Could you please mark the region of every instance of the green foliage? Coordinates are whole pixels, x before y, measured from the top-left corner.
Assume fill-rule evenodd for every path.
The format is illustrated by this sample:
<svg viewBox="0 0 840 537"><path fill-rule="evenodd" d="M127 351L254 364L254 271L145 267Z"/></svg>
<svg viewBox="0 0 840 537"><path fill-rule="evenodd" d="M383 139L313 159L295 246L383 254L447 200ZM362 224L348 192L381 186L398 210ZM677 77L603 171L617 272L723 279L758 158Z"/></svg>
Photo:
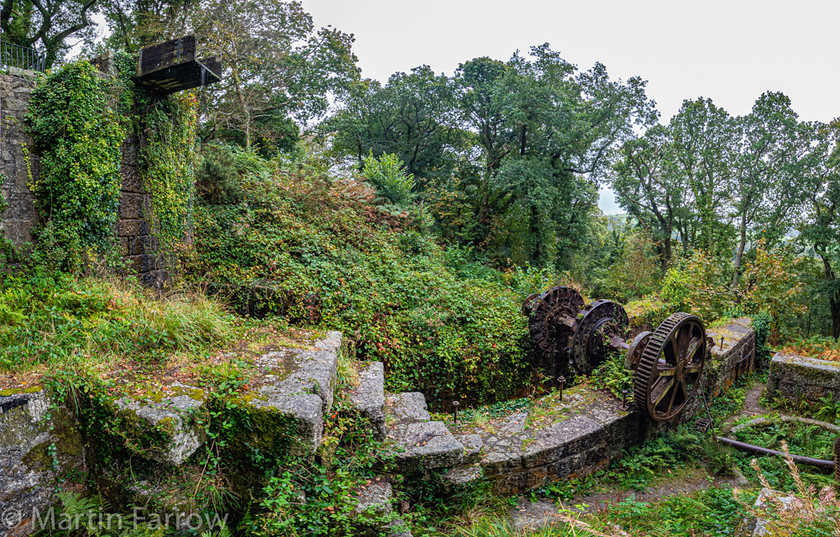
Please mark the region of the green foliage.
<svg viewBox="0 0 840 537"><path fill-rule="evenodd" d="M196 158L195 143L198 102L193 95L178 94L159 100L153 100L142 113L141 121L145 143L141 145L140 162L144 184L151 194L155 233L160 240L162 247L171 251L183 240L190 226L195 188L195 162Z"/></svg>
<svg viewBox="0 0 840 537"><path fill-rule="evenodd" d="M770 334L773 321L773 317L768 313L763 311L750 316L752 322L751 325L756 333L756 347L757 353L761 353L766 352L767 348L766 345Z"/></svg>
<svg viewBox="0 0 840 537"><path fill-rule="evenodd" d="M823 427L792 421L773 420L771 416L771 422L746 428L735 433L735 439L748 443L782 451L781 442L786 440L790 453L828 460L833 460L833 445L837 433ZM767 456L757 458L758 467L771 487L776 490L797 491L796 480L782 457ZM823 469L803 466L801 477L809 485L823 486L831 484L831 475ZM737 464L746 477L757 480L756 470L751 466L751 460L756 458L754 454L745 452L737 452L735 456Z"/></svg>
<svg viewBox="0 0 840 537"><path fill-rule="evenodd" d="M655 503L640 502L631 497L610 506L599 524L594 525L599 529L610 530L609 523L630 529L633 535L709 535L724 536L741 534L741 526L747 514L746 508L736 498L730 487L704 489L694 494L669 497Z"/></svg>
<svg viewBox="0 0 840 537"><path fill-rule="evenodd" d="M672 313L674 312L674 307L661 299L659 295L654 294L629 302L625 304L625 310L630 318L630 325L631 329L636 329L652 331Z"/></svg>
<svg viewBox="0 0 840 537"><path fill-rule="evenodd" d="M2 277L0 295L0 368L7 370L27 369L41 365L51 366L123 358L146 360L159 357L171 351L201 350L223 341L231 334L233 319L216 304L196 293L181 293L159 300L133 284L91 278L77 279L61 274L53 274L40 270Z"/></svg>
<svg viewBox="0 0 840 537"><path fill-rule="evenodd" d="M611 146L632 136L632 124L648 124L657 115L645 93L645 82L636 76L624 82L611 80L601 63L581 72L545 44L531 48L529 56L516 53L507 63L481 57L462 63L453 78L436 74L427 66L420 66L407 73L395 73L384 87L368 79L351 87L345 108L326 124L333 137L333 150L362 164L366 155L396 154L405 164L407 172L415 177L418 201L428 202L437 227L445 237L463 246L474 246L499 267L512 264L569 269L573 254L585 250L590 217L597 200L596 179L604 174Z"/></svg>
<svg viewBox="0 0 840 537"><path fill-rule="evenodd" d="M400 206L410 202L412 197L412 190L415 184L413 177L405 172L403 164L395 154L383 154L375 158L371 152L363 161L362 177L376 188L378 194L388 202Z"/></svg>
<svg viewBox="0 0 840 537"><path fill-rule="evenodd" d="M661 295L662 299L678 310L696 314L708 322L714 321L722 316L723 312L732 308L734 304L734 297L725 291L725 279L722 274L722 269L718 260L703 252L697 251L690 258L682 260L677 264L668 269L663 280Z"/></svg>
<svg viewBox="0 0 840 537"><path fill-rule="evenodd" d="M26 117L35 146L41 157L41 174L31 180L29 186L36 198L37 205L42 217L49 222L43 231L55 237L58 247L65 249L66 258L62 264L65 268L78 268L80 252L87 247L106 248L112 240L120 192L120 147L126 135L114 107L115 96L111 94L111 85L98 76L96 69L86 61L79 61L65 66L45 77L33 91Z"/></svg>
<svg viewBox="0 0 840 537"><path fill-rule="evenodd" d="M661 435L649 440L643 444L629 449L625 457L613 463L609 472L609 479L626 487L642 490L657 479L662 477L663 472L667 472L688 461L697 460L699 452L700 438L698 434L687 426L680 426L677 430L671 433Z"/></svg>
<svg viewBox="0 0 840 537"><path fill-rule="evenodd" d="M239 169L235 158L236 150L213 144L204 146L196 172L196 188L198 194L207 205L220 205L235 204L242 201L242 190L239 175Z"/></svg>
<svg viewBox="0 0 840 537"><path fill-rule="evenodd" d="M632 392L633 380L633 371L624 368L625 358L624 353L616 352L610 354L605 361L592 372L589 380L593 387L602 390L608 391L621 400L623 395L622 391L626 389ZM628 401L632 401L632 395L629 395Z"/></svg>
<svg viewBox="0 0 840 537"><path fill-rule="evenodd" d="M519 271L507 276L491 270L475 271L475 265L466 265L414 230L396 231L385 226L366 203L357 199L346 183L324 184L317 177L261 173L272 168L264 165L242 175L242 189L248 205L201 207L197 211L195 248L188 265L194 277L240 285L245 288L258 282L273 290L268 306L294 323L314 324L340 330L356 342L357 358L381 360L387 367L390 390L421 389L433 399L468 396L478 402L497 400L512 395L524 383L530 367L526 352L527 339L526 320L520 313L521 299L537 289L521 289L533 276ZM462 279L456 275L467 270L481 277Z"/></svg>

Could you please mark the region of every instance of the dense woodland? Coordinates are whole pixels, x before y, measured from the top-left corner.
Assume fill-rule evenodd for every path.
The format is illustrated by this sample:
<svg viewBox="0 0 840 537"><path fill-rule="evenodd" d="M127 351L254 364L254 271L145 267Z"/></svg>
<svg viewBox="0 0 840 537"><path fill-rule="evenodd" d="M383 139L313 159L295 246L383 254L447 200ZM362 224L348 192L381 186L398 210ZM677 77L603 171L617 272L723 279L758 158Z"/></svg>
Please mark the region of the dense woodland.
<svg viewBox="0 0 840 537"><path fill-rule="evenodd" d="M588 297L624 301L639 318L658 323L664 311L690 310L710 322L737 315L770 315L770 343L833 357L840 333L838 133L836 122L800 122L788 97L771 91L758 96L749 115L734 117L707 98L687 98L674 118L661 118L640 77L614 81L601 63L584 70L544 43L505 59L467 58L452 75L435 73L428 65L392 75L385 83L362 78L353 49L353 36L331 27L317 28L300 3L263 0L233 4L225 2L67 1L47 4L10 0L3 4L4 39L39 48L53 65L67 51L72 37L87 42L86 55L117 50L124 64L141 47L190 32L197 36L200 57L218 53L225 67L223 81L166 104L136 98L116 112L125 119L140 108L158 113L147 125L160 125L166 111L183 114L143 157L154 168L146 179L157 198L156 216L165 247L180 259L182 280L243 285L266 282L278 290L265 308L293 322L333 326L355 335L358 357L385 361L393 387L418 387L453 395L465 389L480 402L512 395L527 385L528 345L517 303L526 296L560 281L581 288ZM47 217L41 243L73 253L93 243L103 252L108 251L108 219L86 193L88 210L80 217L77 198L67 198L72 210L56 209L68 152L57 152L53 174L34 187ZM31 112L36 145L50 151L55 124L45 120L47 112ZM597 208L598 188L611 187L626 215L605 217ZM106 18L108 38L95 40L90 16L95 12ZM60 262L73 273L86 264L72 259ZM185 249L177 244L187 232L197 240Z"/></svg>
<svg viewBox="0 0 840 537"><path fill-rule="evenodd" d="M16 375L69 365L76 372L127 357L152 365L174 352L201 358L252 333L255 324L229 312L245 310L253 286L270 289L255 310L279 326L338 329L352 342L356 359L384 361L389 391L422 390L439 411L455 398L472 407L532 394L543 372L533 370L533 348L520 307L526 296L560 283L578 288L587 297L621 301L639 324L655 326L674 310L693 312L709 323L751 315L767 350L785 348L829 359L840 359L840 122L801 122L788 96L769 91L757 96L750 114L734 117L708 97L687 96L676 116L663 119L646 91L645 74L625 80L611 79L604 64L581 68L545 43L511 54L510 59L466 58L454 73L440 74L425 64L381 82L362 78L353 49L354 37L333 27L317 28L301 3L276 0L2 0L2 40L39 49L51 70L33 95L27 124L46 171L32 186L44 220L33 244L19 250L4 242L0 251L0 367ZM116 206L119 143L130 128L152 133L146 154L157 228L173 277L169 306L160 306L143 291L109 279L124 272L112 231L115 216L102 209ZM186 34L196 34L200 57L219 54L224 66L223 82L161 101L126 90L134 56L140 48ZM289 518L256 517L250 533L262 535L328 534L333 518L288 508ZM83 58L115 50L123 73L108 87L85 62L62 61L76 41L84 42ZM730 495L718 499L713 491L708 502L720 502L718 529L743 518ZM611 187L626 214L606 216L596 207L600 186ZM662 441L662 461L697 441L684 437ZM91 125L100 144L74 137L72 123ZM230 376L214 370L206 382L230 389ZM417 514L417 527L431 526L437 505ZM96 37L94 15L104 18L108 37ZM214 302L197 297L208 290L226 289ZM114 109L103 94L123 91ZM632 459L615 474L630 480ZM279 508L263 497L261 507ZM75 112L58 117L60 106Z"/></svg>

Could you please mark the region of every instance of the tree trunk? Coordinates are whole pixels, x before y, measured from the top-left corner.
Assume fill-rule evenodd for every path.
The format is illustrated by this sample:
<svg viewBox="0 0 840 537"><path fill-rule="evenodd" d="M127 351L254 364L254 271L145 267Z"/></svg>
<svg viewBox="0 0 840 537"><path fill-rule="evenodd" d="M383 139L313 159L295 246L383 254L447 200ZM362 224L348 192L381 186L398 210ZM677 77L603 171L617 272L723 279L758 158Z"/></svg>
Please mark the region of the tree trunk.
<svg viewBox="0 0 840 537"><path fill-rule="evenodd" d="M829 303L832 322L832 335L835 339L840 340L840 288L834 288L832 294L829 298ZM831 264L824 253L822 247L818 253L822 259L824 266L825 281L832 285L836 280L836 276L832 269Z"/></svg>
<svg viewBox="0 0 840 537"><path fill-rule="evenodd" d="M739 243L734 262L734 272L731 284L731 289L733 290L738 286L740 278L741 272L740 270L746 242L746 214L742 214L739 230L740 235L739 238Z"/></svg>
<svg viewBox="0 0 840 537"><path fill-rule="evenodd" d="M666 272L670 264L672 256L672 243L671 232L669 229L667 233L664 237L663 242L664 253L663 251L662 270L663 274Z"/></svg>

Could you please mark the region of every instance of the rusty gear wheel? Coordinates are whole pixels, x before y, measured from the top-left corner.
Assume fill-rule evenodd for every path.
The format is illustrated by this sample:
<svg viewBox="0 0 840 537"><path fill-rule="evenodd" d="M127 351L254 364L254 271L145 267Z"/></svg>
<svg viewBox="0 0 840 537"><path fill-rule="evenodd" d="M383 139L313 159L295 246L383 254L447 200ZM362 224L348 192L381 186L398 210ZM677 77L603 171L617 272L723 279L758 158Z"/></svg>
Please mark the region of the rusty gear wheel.
<svg viewBox="0 0 840 537"><path fill-rule="evenodd" d="M636 335L631 342L626 353L625 364L625 369L633 371L637 370L643 352L653 333L649 331L643 331Z"/></svg>
<svg viewBox="0 0 840 537"><path fill-rule="evenodd" d="M571 324L578 314L584 308L584 300L577 291L569 287L557 286L539 295L531 295L523 303L523 313L529 316L529 332L540 349L549 354L564 354L568 346L568 340L571 333Z"/></svg>
<svg viewBox="0 0 840 537"><path fill-rule="evenodd" d="M704 326L701 319L693 315L680 312L672 315L660 324L650 337L641 356L634 378L634 400L637 410L657 421L667 421L677 417L699 386L708 348Z"/></svg>
<svg viewBox="0 0 840 537"><path fill-rule="evenodd" d="M607 300L597 300L585 308L581 316L577 320L573 329L572 354L572 363L578 373L582 375L588 375L604 361L613 348L608 341L615 336L622 337L626 331L629 323L627 314L620 304Z"/></svg>

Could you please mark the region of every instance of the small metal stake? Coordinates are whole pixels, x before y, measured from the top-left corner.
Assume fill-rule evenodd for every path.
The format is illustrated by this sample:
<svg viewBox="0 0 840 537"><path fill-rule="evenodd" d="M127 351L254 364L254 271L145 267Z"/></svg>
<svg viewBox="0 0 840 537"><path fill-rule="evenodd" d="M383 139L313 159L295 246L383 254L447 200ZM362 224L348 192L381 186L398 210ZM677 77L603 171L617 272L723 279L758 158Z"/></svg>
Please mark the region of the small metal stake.
<svg viewBox="0 0 840 537"><path fill-rule="evenodd" d="M460 404L459 401L455 400L452 404L454 408L454 423L457 424L458 422L458 408Z"/></svg>
<svg viewBox="0 0 840 537"><path fill-rule="evenodd" d="M720 348L723 349L724 345L724 338L725 340L724 336L721 337Z"/></svg>
<svg viewBox="0 0 840 537"><path fill-rule="evenodd" d="M558 376L559 388L559 400L562 401L563 399L563 391L565 384L566 380L564 376L560 376L559 378Z"/></svg>
<svg viewBox="0 0 840 537"><path fill-rule="evenodd" d="M629 406L627 404L627 396L629 392L629 390L628 389L624 389L623 391L622 389L622 397L623 395L621 410L625 411L629 410Z"/></svg>

